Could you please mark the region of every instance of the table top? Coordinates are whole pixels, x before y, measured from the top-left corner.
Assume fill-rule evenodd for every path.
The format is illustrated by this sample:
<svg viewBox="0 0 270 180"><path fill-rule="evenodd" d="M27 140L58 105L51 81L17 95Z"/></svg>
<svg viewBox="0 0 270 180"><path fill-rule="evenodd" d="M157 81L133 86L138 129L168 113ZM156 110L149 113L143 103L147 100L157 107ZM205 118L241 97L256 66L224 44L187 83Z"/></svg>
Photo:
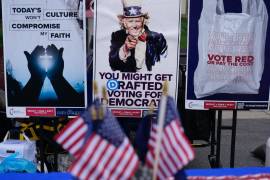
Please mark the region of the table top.
<svg viewBox="0 0 270 180"><path fill-rule="evenodd" d="M232 169L228 168L214 169L190 169L185 171L188 177L189 176L237 176L250 175L262 173L261 174L267 173L270 174L270 167L265 168L257 167L253 167L251 168L238 168ZM31 174L27 173L6 173L4 174L0 174L0 179L3 180L16 180L20 179L27 180L31 180L35 179L42 180L55 180L53 179L62 180L70 180L74 179L71 174L67 173L46 173L48 174L42 173L35 173Z"/></svg>

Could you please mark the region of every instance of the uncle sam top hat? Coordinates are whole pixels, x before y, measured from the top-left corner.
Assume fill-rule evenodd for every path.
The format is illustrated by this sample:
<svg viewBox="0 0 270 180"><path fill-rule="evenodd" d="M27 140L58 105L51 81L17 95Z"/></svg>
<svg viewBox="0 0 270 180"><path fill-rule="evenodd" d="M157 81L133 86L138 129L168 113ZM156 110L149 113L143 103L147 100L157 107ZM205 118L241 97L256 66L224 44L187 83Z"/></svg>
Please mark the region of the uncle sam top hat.
<svg viewBox="0 0 270 180"><path fill-rule="evenodd" d="M147 16L147 13L142 13L142 0L122 0L123 8L123 15L119 15L118 17L122 19L122 18L129 17L136 17Z"/></svg>

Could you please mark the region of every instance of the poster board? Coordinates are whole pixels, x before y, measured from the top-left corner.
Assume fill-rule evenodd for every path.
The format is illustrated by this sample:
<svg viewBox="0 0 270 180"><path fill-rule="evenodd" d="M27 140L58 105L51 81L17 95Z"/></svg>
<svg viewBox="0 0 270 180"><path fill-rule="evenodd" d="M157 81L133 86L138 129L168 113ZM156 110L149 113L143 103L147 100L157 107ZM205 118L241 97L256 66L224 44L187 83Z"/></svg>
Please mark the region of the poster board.
<svg viewBox="0 0 270 180"><path fill-rule="evenodd" d="M169 94L177 100L179 63L179 45L180 39L181 1L177 0L171 0L169 4L167 0L146 0L142 1L120 0L97 0L95 6L95 28L94 35L95 39L94 44L94 78L98 84L100 90L103 85L107 88L108 99L107 104L115 116L120 117L142 117L144 113L148 110L151 103L156 107L158 106L160 97L162 93L163 82L168 80L169 86ZM121 47L123 48L128 35L135 41L135 46L126 48L124 57L119 55ZM130 16L136 17L132 19L138 19L139 25L133 26L125 23L132 18ZM122 48L121 53L124 52Z"/></svg>
<svg viewBox="0 0 270 180"><path fill-rule="evenodd" d="M6 94L6 111L8 117L18 117L41 116L49 117L58 116L74 116L80 113L87 105L86 76L86 54L85 1L45 0L10 0L8 1L2 1L3 25L4 49L5 76Z"/></svg>
<svg viewBox="0 0 270 180"><path fill-rule="evenodd" d="M194 83L201 84L207 81L210 82L210 80L198 81L199 78L195 78L196 70L200 66L199 59L203 56L205 61L204 63L209 62L212 57L210 53L206 53L205 49L212 50L219 46L225 47L224 43L229 42L221 38L216 38L215 44L210 49L211 41L208 42L209 47L201 45L202 38L198 37L204 34L200 30L200 18L202 17L203 3L204 2L212 3L215 10L219 8L215 8L217 1L215 0L189 0L189 14L188 47L187 67L186 96L185 105L186 109L194 109L198 110L209 109L235 109L244 110L257 109L259 110L268 109L269 99L270 69L270 53L268 49L270 49L270 34L269 17L265 27L266 31L266 38L262 38L265 40L265 47L257 49L255 52L262 52L258 55L251 52L234 55L227 54L222 51L225 55L225 66L231 64L232 69L238 66L245 61L245 57L254 56L252 62L256 63L255 61L261 61L260 66L263 66L262 70L256 72L257 68L252 68L252 66L246 66L247 71L242 72L251 72L260 74L257 79L258 88L256 93L240 93L247 89L246 84L253 84L252 82L244 83L241 78L245 79L245 76L250 76L250 74L240 73L238 77L236 76L230 81L242 81L244 85L241 87L236 89L237 93L211 93L202 97L196 96ZM232 41L238 39L234 45L229 43L228 47L234 50L240 49L240 45L245 46L245 39L251 50L255 46L259 47L259 43L255 44L256 38L245 38L241 35L227 36L228 34L222 37L230 37ZM224 8L226 13L242 13L241 0L231 1L224 0ZM224 78L219 82L223 83L229 79L221 72L216 73L211 76L204 77L203 72L198 74L204 79L211 79L216 76ZM263 4L259 7L261 8L265 5L266 9L267 10L263 12L269 16L270 9L270 2L267 0L262 0ZM235 92L235 87L240 85L238 84L234 85L230 82L227 88ZM207 67L212 67L217 66L217 63L213 64ZM213 8L209 5L208 13ZM248 23L245 24L245 28L249 28ZM200 50L203 55L200 58ZM239 60L238 56L244 57ZM257 14L262 14L261 10ZM213 87L211 84L207 87ZM218 88L212 92L216 91L218 92ZM245 15L244 16L249 17L249 15ZM235 21L231 21L233 24ZM227 81L224 86L226 85Z"/></svg>

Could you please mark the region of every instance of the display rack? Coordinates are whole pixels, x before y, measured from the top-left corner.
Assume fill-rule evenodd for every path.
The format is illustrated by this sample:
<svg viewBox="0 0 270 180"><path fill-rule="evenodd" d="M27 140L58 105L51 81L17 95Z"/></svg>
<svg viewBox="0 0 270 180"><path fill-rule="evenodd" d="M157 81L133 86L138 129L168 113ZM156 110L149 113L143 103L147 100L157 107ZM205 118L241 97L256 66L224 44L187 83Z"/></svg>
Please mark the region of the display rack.
<svg viewBox="0 0 270 180"><path fill-rule="evenodd" d="M213 110L216 111L218 113L217 122L217 126L215 125L216 123L216 116L213 120L212 118L211 130L211 134L210 147L211 145L210 155L208 156L210 164L212 168L218 168L222 167L222 164L220 160L221 156L221 136L222 130L230 130L231 132L231 138L230 157L230 168L234 168L235 164L235 146L236 138L237 118L237 110L232 110L233 114L232 120L232 124L233 125L229 126L222 125L222 112L225 110Z"/></svg>

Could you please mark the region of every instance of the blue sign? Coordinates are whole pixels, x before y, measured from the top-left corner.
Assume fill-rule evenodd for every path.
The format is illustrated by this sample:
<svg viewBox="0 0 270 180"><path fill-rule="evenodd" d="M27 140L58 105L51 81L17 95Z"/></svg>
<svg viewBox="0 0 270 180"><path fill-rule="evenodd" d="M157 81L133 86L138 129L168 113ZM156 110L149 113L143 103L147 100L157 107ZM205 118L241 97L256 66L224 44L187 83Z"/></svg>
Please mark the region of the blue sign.
<svg viewBox="0 0 270 180"><path fill-rule="evenodd" d="M214 0L190 0L189 11L189 26L187 68L186 109L209 109L209 102L213 102L217 103L212 109L218 108L219 102L223 104L220 107L224 106L224 102L229 103L231 109L238 109L237 102L246 106L240 106L242 110L247 106L246 102L268 104L269 100L270 72L270 27L268 18L270 10L270 0L252 1L246 4L241 4L241 0L236 0L232 1L226 0L222 1ZM257 107L254 109L267 109L267 105ZM231 106L233 101L236 106ZM255 8L249 8L250 5Z"/></svg>

